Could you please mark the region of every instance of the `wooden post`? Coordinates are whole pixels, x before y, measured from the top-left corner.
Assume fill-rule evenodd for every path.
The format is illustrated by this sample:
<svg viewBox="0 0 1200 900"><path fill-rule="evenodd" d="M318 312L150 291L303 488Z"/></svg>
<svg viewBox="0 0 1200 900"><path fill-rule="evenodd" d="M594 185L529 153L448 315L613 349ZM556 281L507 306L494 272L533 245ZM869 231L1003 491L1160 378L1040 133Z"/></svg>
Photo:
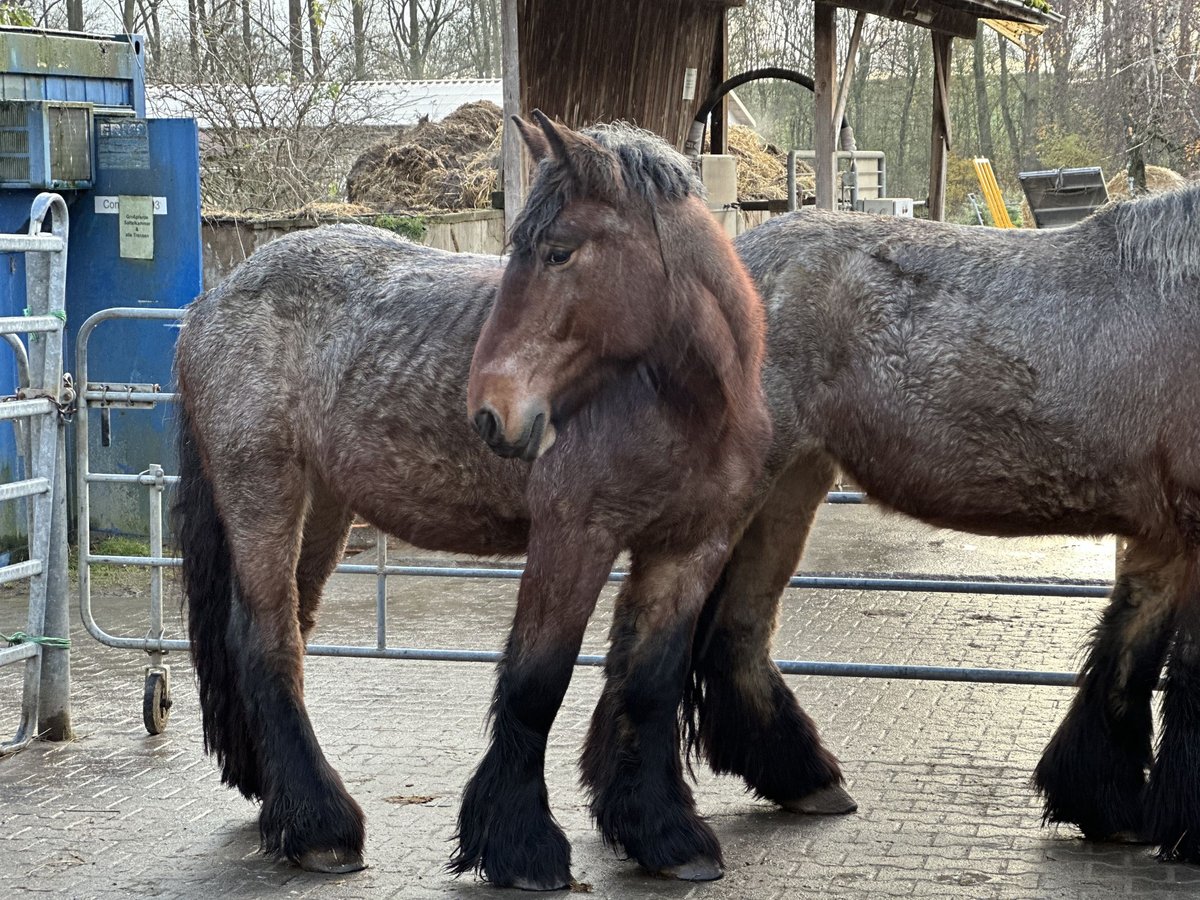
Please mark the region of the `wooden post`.
<svg viewBox="0 0 1200 900"><path fill-rule="evenodd" d="M712 70L711 85L714 90L727 78L728 56L727 12L722 11L718 23ZM727 150L727 136L726 132L728 95L724 95L713 109L710 116L711 125L710 132L710 153L715 154L724 154ZM701 96L696 99L701 103L705 98Z"/></svg>
<svg viewBox="0 0 1200 900"><path fill-rule="evenodd" d="M859 11L856 16L848 48L840 85L837 96L833 117L834 126L838 133L840 143L840 131L856 66L856 58L860 46L862 33L867 13Z"/></svg>
<svg viewBox="0 0 1200 900"><path fill-rule="evenodd" d="M522 142L519 134L512 122L512 116L521 114L521 89L519 53L518 0L502 0L501 11L502 51L502 93L504 118L502 144L502 165L505 229L508 234L524 202L528 176L522 153Z"/></svg>
<svg viewBox="0 0 1200 900"><path fill-rule="evenodd" d="M939 221L944 220L947 165L947 154L951 140L948 85L953 37L948 32L932 31L934 74L928 205L928 213L931 220Z"/></svg>
<svg viewBox="0 0 1200 900"><path fill-rule="evenodd" d="M834 209L836 202L836 165L835 146L836 126L833 115L836 98L836 7L817 1L814 13L814 68L813 78L815 87L814 154L816 205L824 209Z"/></svg>

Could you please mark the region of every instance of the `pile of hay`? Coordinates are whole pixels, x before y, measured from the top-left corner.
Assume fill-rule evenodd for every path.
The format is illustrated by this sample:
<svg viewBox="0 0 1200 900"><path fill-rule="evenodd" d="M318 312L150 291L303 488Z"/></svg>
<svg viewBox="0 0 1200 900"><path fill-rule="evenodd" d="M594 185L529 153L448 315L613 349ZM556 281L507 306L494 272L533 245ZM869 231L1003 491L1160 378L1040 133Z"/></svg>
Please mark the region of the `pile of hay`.
<svg viewBox="0 0 1200 900"><path fill-rule="evenodd" d="M370 147L357 158L347 177L347 198L350 203L365 205L382 212L397 212L414 210L487 208L490 204L491 192L497 189L501 139L502 111L494 103L479 101L462 106L438 122L424 121Z"/></svg>
<svg viewBox="0 0 1200 900"><path fill-rule="evenodd" d="M729 128L727 136L727 151L737 159L737 187L739 200L769 200L787 199L786 153L768 142L748 126L734 125ZM798 189L811 193L815 190L815 176L811 167L798 160L796 165Z"/></svg>
<svg viewBox="0 0 1200 900"><path fill-rule="evenodd" d="M1147 192L1153 194L1160 193L1184 186L1188 182L1182 175L1168 168L1152 165L1146 165L1145 170ZM1128 199L1130 195L1128 184L1128 177L1125 172L1121 172L1109 179L1106 185L1109 198L1113 200L1121 200Z"/></svg>
<svg viewBox="0 0 1200 900"><path fill-rule="evenodd" d="M383 212L490 208L492 191L498 190L503 112L493 103L481 101L462 106L439 122L424 121L368 148L356 159L347 178L347 201ZM738 199L749 200L787 199L786 154L747 127L733 125L727 136L728 152L737 158ZM798 188L811 193L816 182L810 166L797 162Z"/></svg>

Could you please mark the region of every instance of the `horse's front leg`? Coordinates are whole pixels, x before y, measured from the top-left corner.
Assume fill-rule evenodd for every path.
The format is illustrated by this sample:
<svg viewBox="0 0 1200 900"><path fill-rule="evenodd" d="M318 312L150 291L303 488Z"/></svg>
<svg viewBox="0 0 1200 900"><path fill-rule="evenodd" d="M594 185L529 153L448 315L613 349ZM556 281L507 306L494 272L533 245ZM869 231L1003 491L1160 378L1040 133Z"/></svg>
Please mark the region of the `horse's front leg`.
<svg viewBox="0 0 1200 900"><path fill-rule="evenodd" d="M716 836L696 811L692 793L682 774L678 713L689 668L695 626L702 603L724 561L728 544L715 540L683 555L635 552L631 571L618 599L606 667L606 686L592 721L582 762L583 782L590 789L592 812L607 843L621 848L647 870L689 880L713 880L723 875L721 850Z"/></svg>
<svg viewBox="0 0 1200 900"><path fill-rule="evenodd" d="M1034 782L1044 798L1044 820L1077 824L1090 840L1141 839L1143 829L1143 809L1146 767L1150 765L1152 728L1151 694L1159 678L1173 626L1175 600L1182 586L1183 560L1174 550L1131 540L1121 557L1110 602L1095 633L1071 707L1047 747L1035 771Z"/></svg>
<svg viewBox="0 0 1200 900"><path fill-rule="evenodd" d="M1163 860L1200 864L1200 563L1196 548L1191 548L1182 590L1177 598L1176 630L1167 661L1167 672L1161 707L1162 725L1157 755L1151 770L1147 791L1146 816L1147 838L1157 846L1158 857Z"/></svg>
<svg viewBox="0 0 1200 900"><path fill-rule="evenodd" d="M457 830L458 848L449 869L459 874L476 869L496 886L545 891L570 886L570 844L550 813L544 775L544 757L548 733L567 689L586 625L618 551L611 536L542 520L534 523L512 631L499 670L492 707L491 741L486 754L465 789Z"/></svg>

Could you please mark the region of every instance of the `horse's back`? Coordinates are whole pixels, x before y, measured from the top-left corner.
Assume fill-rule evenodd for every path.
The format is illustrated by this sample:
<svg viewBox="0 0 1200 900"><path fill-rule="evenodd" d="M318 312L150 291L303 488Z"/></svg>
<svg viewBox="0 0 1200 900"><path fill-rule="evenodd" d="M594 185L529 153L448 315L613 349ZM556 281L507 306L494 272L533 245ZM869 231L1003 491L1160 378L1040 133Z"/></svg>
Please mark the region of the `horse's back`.
<svg viewBox="0 0 1200 900"><path fill-rule="evenodd" d="M267 244L188 310L178 344L177 367L184 400L207 454L229 472L248 471L262 459L280 461L273 474L290 467L321 483L321 493L398 536L425 547L487 553L521 550L525 533L522 465L490 455L466 421L464 396L472 349L491 306L503 265L499 258L450 253L417 245L380 230L358 226L332 226L292 235Z"/></svg>
<svg viewBox="0 0 1200 900"><path fill-rule="evenodd" d="M797 426L789 440L818 444L837 458L877 497L926 520L973 530L1021 533L1045 530L1050 522L1071 531L1122 531L1161 501L1166 478L1200 491L1200 465L1185 454L1161 455L1162 438L1200 421L1200 398L1185 385L1200 383L1200 310L1183 289L1162 289L1121 261L1119 236L1102 220L1055 232L1008 232L852 215L807 212L770 223L738 240L739 247L763 293L771 322L767 382L774 404L795 405Z"/></svg>

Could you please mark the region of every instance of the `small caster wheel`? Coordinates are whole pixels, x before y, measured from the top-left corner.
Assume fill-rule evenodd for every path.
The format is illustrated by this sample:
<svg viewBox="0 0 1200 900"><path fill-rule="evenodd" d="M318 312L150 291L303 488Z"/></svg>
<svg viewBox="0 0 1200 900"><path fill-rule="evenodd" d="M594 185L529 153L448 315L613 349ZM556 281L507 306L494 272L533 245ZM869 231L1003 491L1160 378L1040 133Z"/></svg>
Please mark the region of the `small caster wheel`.
<svg viewBox="0 0 1200 900"><path fill-rule="evenodd" d="M146 676L143 704L143 717L145 726L149 734L156 735L163 733L166 729L172 704L168 681L163 671L151 671Z"/></svg>

